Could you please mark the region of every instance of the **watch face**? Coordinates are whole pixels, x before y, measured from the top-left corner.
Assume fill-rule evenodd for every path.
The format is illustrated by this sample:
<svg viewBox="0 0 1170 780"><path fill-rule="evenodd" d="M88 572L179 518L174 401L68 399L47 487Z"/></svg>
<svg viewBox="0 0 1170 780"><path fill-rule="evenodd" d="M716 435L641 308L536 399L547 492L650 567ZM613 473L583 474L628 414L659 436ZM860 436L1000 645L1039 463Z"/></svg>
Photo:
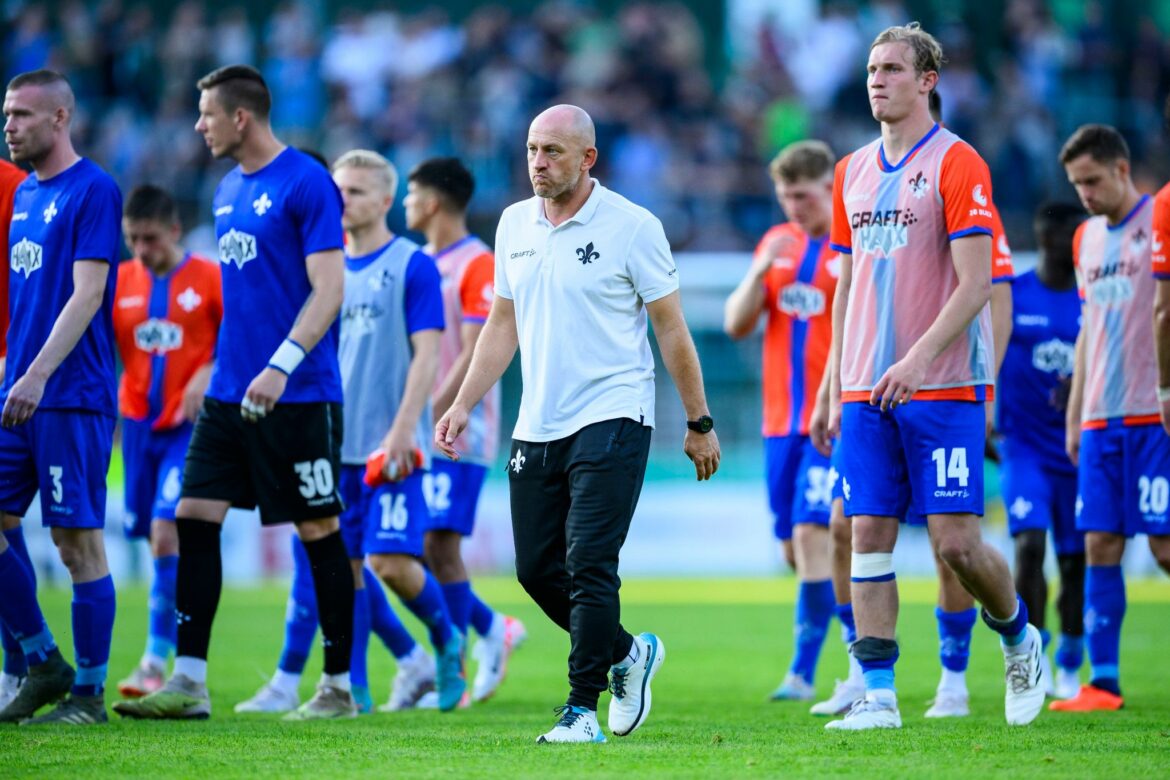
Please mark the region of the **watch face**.
<svg viewBox="0 0 1170 780"><path fill-rule="evenodd" d="M691 427L698 432L703 433L707 433L711 431L714 425L713 420L710 416L704 415L697 419Z"/></svg>

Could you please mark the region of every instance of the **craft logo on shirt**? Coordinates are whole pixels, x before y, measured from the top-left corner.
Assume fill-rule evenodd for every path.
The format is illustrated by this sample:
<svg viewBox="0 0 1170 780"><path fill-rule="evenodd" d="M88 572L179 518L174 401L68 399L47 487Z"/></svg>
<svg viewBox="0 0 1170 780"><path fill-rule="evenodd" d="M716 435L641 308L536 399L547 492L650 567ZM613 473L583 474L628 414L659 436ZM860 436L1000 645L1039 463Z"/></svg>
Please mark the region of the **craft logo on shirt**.
<svg viewBox="0 0 1170 780"><path fill-rule="evenodd" d="M58 213L54 199L43 212L44 223L49 224Z"/></svg>
<svg viewBox="0 0 1170 780"><path fill-rule="evenodd" d="M361 303L343 307L340 317L341 323L341 336L343 340L350 338L360 338L372 334L376 329L376 322L385 312L379 305L371 303Z"/></svg>
<svg viewBox="0 0 1170 780"><path fill-rule="evenodd" d="M510 255L510 259L515 259L535 256L535 250L533 249L521 250L523 251L513 252Z"/></svg>
<svg viewBox="0 0 1170 780"><path fill-rule="evenodd" d="M146 301L145 296L141 295L134 295L118 298L117 301L117 308L121 309L134 308L145 305Z"/></svg>
<svg viewBox="0 0 1170 780"><path fill-rule="evenodd" d="M245 264L257 257L257 244L255 236L237 230L233 228L219 238L219 259L224 265L234 263L241 271Z"/></svg>
<svg viewBox="0 0 1170 780"><path fill-rule="evenodd" d="M920 170L916 176L908 181L912 194L916 199L920 199L924 198L928 190L928 181Z"/></svg>
<svg viewBox="0 0 1170 780"><path fill-rule="evenodd" d="M153 354L163 354L181 348L183 341L183 332L181 327L177 324L164 319L151 318L137 326L134 331L135 345L142 351Z"/></svg>
<svg viewBox="0 0 1170 780"><path fill-rule="evenodd" d="M861 251L889 257L894 251L908 245L908 227L918 221L913 213L904 209L893 209L884 211L866 211L854 212L851 216L850 224L856 235L856 243Z"/></svg>
<svg viewBox="0 0 1170 780"><path fill-rule="evenodd" d="M11 269L17 273L24 273L26 278L41 267L43 251L40 245L25 238L11 248L10 257Z"/></svg>
<svg viewBox="0 0 1170 780"><path fill-rule="evenodd" d="M796 282L781 289L777 304L778 309L783 313L801 320L806 320L824 313L825 309L825 296L822 290L814 286L800 282Z"/></svg>
<svg viewBox="0 0 1170 780"><path fill-rule="evenodd" d="M257 216L262 216L273 206L273 202L269 198L266 192L263 192L259 198L253 201L252 206Z"/></svg>
<svg viewBox="0 0 1170 780"><path fill-rule="evenodd" d="M185 312L190 313L196 309L203 300L192 287L187 287L180 295L176 297L176 302Z"/></svg>
<svg viewBox="0 0 1170 780"><path fill-rule="evenodd" d="M1138 263L1123 259L1095 268L1089 269L1085 276L1090 300L1093 304L1106 308L1114 308L1122 306L1129 302L1134 296L1134 285L1132 277L1142 273Z"/></svg>
<svg viewBox="0 0 1170 780"><path fill-rule="evenodd" d="M1062 377L1071 375L1073 371L1075 352L1074 345L1054 338L1048 341L1037 344L1033 347L1032 360L1034 368L1040 371L1048 373L1055 373Z"/></svg>
<svg viewBox="0 0 1170 780"><path fill-rule="evenodd" d="M592 242L590 242L583 248L577 248L576 250L577 258L583 265L592 263L593 260L601 258L598 252L594 251L594 246Z"/></svg>

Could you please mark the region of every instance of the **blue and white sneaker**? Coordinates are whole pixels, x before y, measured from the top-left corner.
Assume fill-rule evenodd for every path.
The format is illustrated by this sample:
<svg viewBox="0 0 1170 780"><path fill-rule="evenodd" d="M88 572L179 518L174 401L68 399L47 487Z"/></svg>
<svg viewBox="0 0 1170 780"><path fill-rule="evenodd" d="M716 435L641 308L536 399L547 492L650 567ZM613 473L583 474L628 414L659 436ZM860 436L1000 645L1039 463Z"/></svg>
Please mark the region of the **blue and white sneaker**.
<svg viewBox="0 0 1170 780"><path fill-rule="evenodd" d="M443 712L452 711L458 706L466 691L467 685L464 668L463 645L463 636L454 630L451 638L438 655L436 687L438 694L438 709Z"/></svg>
<svg viewBox="0 0 1170 780"><path fill-rule="evenodd" d="M559 714L559 719L551 730L537 738L537 744L556 743L603 743L607 741L600 728L595 712L585 708L566 704L553 710Z"/></svg>
<svg viewBox="0 0 1170 780"><path fill-rule="evenodd" d="M631 664L618 664L611 667L610 689L612 696L609 707L608 726L615 736L627 736L645 722L651 708L651 694L650 683L663 663L665 656L664 645L655 634L643 633L633 638L638 652L637 660Z"/></svg>
<svg viewBox="0 0 1170 780"><path fill-rule="evenodd" d="M798 675L788 673L781 684L770 696L770 701L813 701L815 697L815 687Z"/></svg>

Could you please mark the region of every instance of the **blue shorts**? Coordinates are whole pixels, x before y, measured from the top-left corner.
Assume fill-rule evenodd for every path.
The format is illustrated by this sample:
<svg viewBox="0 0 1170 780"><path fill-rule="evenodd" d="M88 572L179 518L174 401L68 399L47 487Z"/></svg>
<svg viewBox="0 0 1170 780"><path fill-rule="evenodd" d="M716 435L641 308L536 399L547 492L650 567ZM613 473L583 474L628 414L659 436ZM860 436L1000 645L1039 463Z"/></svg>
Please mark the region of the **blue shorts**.
<svg viewBox="0 0 1170 780"><path fill-rule="evenodd" d="M125 531L128 538L149 538L152 519L173 520L181 490L184 461L193 426L189 422L170 430L152 431L149 422L124 419L122 430L122 448L124 461Z"/></svg>
<svg viewBox="0 0 1170 780"><path fill-rule="evenodd" d="M474 530L477 505L487 473L487 467L483 465L453 461L437 457L432 459L431 472L424 477L424 490L429 499L430 517L426 530L456 532L465 537L471 536Z"/></svg>
<svg viewBox="0 0 1170 780"><path fill-rule="evenodd" d="M39 489L43 524L50 527L88 529L105 527L106 479L112 450L115 419L95 412L76 410L37 410L28 423L12 428L0 428L0 510L16 516L24 516Z"/></svg>
<svg viewBox="0 0 1170 780"><path fill-rule="evenodd" d="M916 401L885 413L865 402L843 403L842 434L849 444L842 450L841 477L846 516L863 515L904 518L911 509L918 515L953 514L984 514L983 454L985 442L985 413L983 402L949 401Z"/></svg>
<svg viewBox="0 0 1170 780"><path fill-rule="evenodd" d="M770 506L774 519L774 533L777 539L784 541L791 539L794 525L806 523L828 526L832 489L832 480L829 459L819 453L812 444L808 436L793 435L789 436L765 438L765 472Z"/></svg>
<svg viewBox="0 0 1170 780"><path fill-rule="evenodd" d="M1054 468L1036 454L1005 446L1000 468L1001 491L1008 520L1009 532L1013 537L1025 531L1051 531L1057 556L1084 553L1084 534L1077 531L1075 514L1078 478L1076 472L1068 468Z"/></svg>
<svg viewBox="0 0 1170 780"><path fill-rule="evenodd" d="M1075 525L1081 532L1098 531L1131 537L1137 534L1170 535L1170 438L1159 425L1124 426L1118 421L1111 421L1107 428L1082 431L1078 475L1079 492Z"/></svg>
<svg viewBox="0 0 1170 780"><path fill-rule="evenodd" d="M423 552L423 537L429 518L429 511L422 486L428 473L418 469L404 480L370 488L363 481L365 466L343 465L340 472L339 491L345 506L340 516L341 533L350 559L361 559L367 554L402 554L421 557Z"/></svg>

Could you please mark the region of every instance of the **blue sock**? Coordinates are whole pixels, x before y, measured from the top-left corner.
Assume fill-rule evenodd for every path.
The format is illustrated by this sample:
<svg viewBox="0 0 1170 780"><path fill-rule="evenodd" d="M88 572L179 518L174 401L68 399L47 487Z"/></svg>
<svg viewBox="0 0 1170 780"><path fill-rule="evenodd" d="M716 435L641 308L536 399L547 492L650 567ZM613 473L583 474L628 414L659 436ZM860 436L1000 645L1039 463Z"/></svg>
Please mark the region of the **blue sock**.
<svg viewBox="0 0 1170 780"><path fill-rule="evenodd" d="M424 587L414 599L402 603L427 626L433 646L438 651L445 647L452 637L454 630L441 588L432 574L426 571Z"/></svg>
<svg viewBox="0 0 1170 780"><path fill-rule="evenodd" d="M484 602L483 602L474 591L471 594L471 602L470 625L481 637L485 637L490 633L495 617L494 611Z"/></svg>
<svg viewBox="0 0 1170 780"><path fill-rule="evenodd" d="M48 628L36 598L36 588L32 573L14 547L10 547L0 555L0 593L4 594L0 601L0 620L20 644L28 665L38 665L44 663L56 648L56 644Z"/></svg>
<svg viewBox="0 0 1170 780"><path fill-rule="evenodd" d="M73 585L72 618L74 648L77 671L71 694L78 696L96 696L103 693L106 676L116 608L116 600L114 584L111 576L107 575L101 579Z"/></svg>
<svg viewBox="0 0 1170 780"><path fill-rule="evenodd" d="M1038 629L1041 637L1042 648L1045 652L1050 644L1051 638L1051 634L1048 630L1044 629Z"/></svg>
<svg viewBox="0 0 1170 780"><path fill-rule="evenodd" d="M4 654L3 672L10 675L20 677L27 675L28 664L20 642L0 619L0 644L3 648ZM3 534L9 546L25 564L31 576L35 592L36 579L35 570L28 552L21 525L14 528L5 530Z"/></svg>
<svg viewBox="0 0 1170 780"><path fill-rule="evenodd" d="M835 599L831 579L812 582L800 582L796 607L795 634L795 653L789 672L798 676L808 683L813 683L820 652L835 608Z"/></svg>
<svg viewBox="0 0 1170 780"><path fill-rule="evenodd" d="M1091 671L1091 685L1119 694L1119 649L1121 629L1126 609L1126 595L1124 578L1121 566L1091 566L1086 566L1085 595L1085 628Z"/></svg>
<svg viewBox="0 0 1170 780"><path fill-rule="evenodd" d="M373 631L396 659L402 659L411 654L416 646L416 642L403 625L391 607L382 584L371 570L367 566L363 571L365 586L370 612L370 624Z"/></svg>
<svg viewBox="0 0 1170 780"><path fill-rule="evenodd" d="M937 606L935 612L938 630L940 662L943 668L956 672L964 672L968 668L972 631L979 615L975 608L957 612L948 612Z"/></svg>
<svg viewBox="0 0 1170 780"><path fill-rule="evenodd" d="M843 604L839 604L835 606L836 615L841 623L842 633L842 640L846 645L850 645L857 640L857 634L852 602Z"/></svg>
<svg viewBox="0 0 1170 780"><path fill-rule="evenodd" d="M286 615L284 644L278 666L280 670L292 674L302 674L318 627L318 613L315 590L308 556L300 539L294 533L292 537L293 577Z"/></svg>
<svg viewBox="0 0 1170 780"><path fill-rule="evenodd" d="M149 604L149 629L147 643L147 653L165 660L174 652L177 638L177 626L175 616L175 600L178 560L178 555L161 557L154 560L154 578L151 589Z"/></svg>
<svg viewBox="0 0 1170 780"><path fill-rule="evenodd" d="M466 636L469 624L472 605L472 593L469 581L442 584L441 587L445 598L452 623L460 633Z"/></svg>
<svg viewBox="0 0 1170 780"><path fill-rule="evenodd" d="M1002 643L1007 647L1018 645L1024 640L1029 619L1027 606L1017 594L1017 610L1015 616L1006 620L1001 620L994 618L987 613L986 609L982 609L982 616L985 623L993 630L1000 634Z"/></svg>
<svg viewBox="0 0 1170 780"><path fill-rule="evenodd" d="M900 654L896 641L866 637L859 640L854 647L854 655L861 667L867 692L886 690L895 693L895 665Z"/></svg>
<svg viewBox="0 0 1170 780"><path fill-rule="evenodd" d="M1084 650L1084 637L1061 633L1054 658L1058 667L1067 670L1078 671L1083 662Z"/></svg>
<svg viewBox="0 0 1170 780"><path fill-rule="evenodd" d="M350 665L350 677L352 686L368 689L367 655L370 633L371 613L369 601L367 597L367 588L355 589L353 632Z"/></svg>

